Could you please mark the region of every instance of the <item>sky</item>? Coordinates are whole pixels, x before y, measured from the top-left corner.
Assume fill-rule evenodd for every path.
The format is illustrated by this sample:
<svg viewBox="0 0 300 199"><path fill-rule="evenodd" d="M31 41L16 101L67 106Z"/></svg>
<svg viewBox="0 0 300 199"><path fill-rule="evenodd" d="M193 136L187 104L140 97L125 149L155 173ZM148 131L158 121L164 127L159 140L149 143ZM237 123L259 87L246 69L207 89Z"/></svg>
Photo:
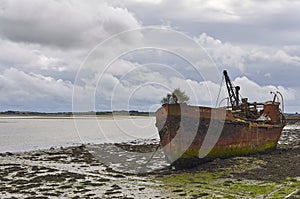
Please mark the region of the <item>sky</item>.
<svg viewBox="0 0 300 199"><path fill-rule="evenodd" d="M233 83L241 87L241 95L252 101L267 101L273 98L270 91L283 93L285 112L293 113L300 112L300 11L300 2L295 0L247 0L241 1L235 0L211 1L197 0L103 0L99 1L67 0L22 0L0 0L0 111L14 110L19 111L33 111L48 112L130 110L153 111L160 106L161 99L169 92L179 87L190 96L190 104L209 106L223 105L220 101L227 97L224 83L221 84L223 69L227 70Z"/></svg>

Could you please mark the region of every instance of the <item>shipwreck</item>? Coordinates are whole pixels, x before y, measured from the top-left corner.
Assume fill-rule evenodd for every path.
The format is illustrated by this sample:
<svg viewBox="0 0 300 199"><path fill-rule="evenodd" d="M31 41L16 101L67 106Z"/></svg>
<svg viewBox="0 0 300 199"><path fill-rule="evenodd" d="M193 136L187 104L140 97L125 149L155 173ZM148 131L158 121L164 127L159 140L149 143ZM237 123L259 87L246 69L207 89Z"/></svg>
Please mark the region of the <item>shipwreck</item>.
<svg viewBox="0 0 300 199"><path fill-rule="evenodd" d="M160 144L165 154L166 160L173 166L181 168L192 167L204 162L217 158L224 158L232 156L246 155L260 152L264 152L275 149L283 128L285 125L283 110L283 98L280 93L271 92L275 97L270 101L249 103L247 98L240 98L240 86L234 86L229 77L225 69L223 73L228 93L229 106L215 108L200 106L194 106L176 102L163 104L156 112L156 126L159 132ZM280 94L281 99L276 95Z"/></svg>

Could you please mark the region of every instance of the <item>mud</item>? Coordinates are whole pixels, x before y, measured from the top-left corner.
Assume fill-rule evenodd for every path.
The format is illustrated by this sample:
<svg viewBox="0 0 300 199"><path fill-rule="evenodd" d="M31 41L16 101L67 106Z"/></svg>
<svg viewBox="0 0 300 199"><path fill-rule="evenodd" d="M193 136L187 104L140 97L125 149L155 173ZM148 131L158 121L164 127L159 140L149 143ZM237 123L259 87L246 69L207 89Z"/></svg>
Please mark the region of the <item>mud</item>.
<svg viewBox="0 0 300 199"><path fill-rule="evenodd" d="M162 174L157 175L157 179L164 183L166 190L170 190L173 194L173 198L257 198L300 198L300 139L300 131L299 126L288 126L283 132L278 144L277 149L269 152L240 157L235 157L224 159L217 159L213 161L202 164L192 169L184 170L172 170L166 171Z"/></svg>
<svg viewBox="0 0 300 199"><path fill-rule="evenodd" d="M126 143L94 145L85 145L63 148L55 148L19 153L0 153L0 198L285 198L300 198L300 129L298 125L291 125L284 130L276 150L267 153L241 157L236 157L211 161L189 170L176 170L167 164L161 149L156 150L158 146L158 140L142 140Z"/></svg>

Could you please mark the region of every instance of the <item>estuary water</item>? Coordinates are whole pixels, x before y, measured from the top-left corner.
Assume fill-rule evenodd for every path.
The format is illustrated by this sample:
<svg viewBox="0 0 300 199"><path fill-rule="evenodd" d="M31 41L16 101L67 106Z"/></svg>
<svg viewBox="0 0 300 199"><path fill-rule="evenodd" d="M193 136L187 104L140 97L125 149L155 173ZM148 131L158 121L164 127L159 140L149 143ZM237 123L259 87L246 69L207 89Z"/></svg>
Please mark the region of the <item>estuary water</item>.
<svg viewBox="0 0 300 199"><path fill-rule="evenodd" d="M96 117L88 116L86 117L7 117L0 117L0 152L11 152L26 151L40 149L46 149L52 147L68 146L91 143L92 144L123 142L142 139L158 139L158 134L155 125L155 117L133 117L125 116L103 117Z"/></svg>
<svg viewBox="0 0 300 199"><path fill-rule="evenodd" d="M115 143L122 142L127 142L137 140L159 140L157 129L155 126L155 117L130 116L98 117L94 116L76 117L33 117L25 116L23 117L0 117L0 152L14 152L27 151L39 149L48 149L51 147L63 147L90 143L91 144ZM287 125L284 129L278 144L290 146L291 142L299 144L300 124L294 124L292 125Z"/></svg>

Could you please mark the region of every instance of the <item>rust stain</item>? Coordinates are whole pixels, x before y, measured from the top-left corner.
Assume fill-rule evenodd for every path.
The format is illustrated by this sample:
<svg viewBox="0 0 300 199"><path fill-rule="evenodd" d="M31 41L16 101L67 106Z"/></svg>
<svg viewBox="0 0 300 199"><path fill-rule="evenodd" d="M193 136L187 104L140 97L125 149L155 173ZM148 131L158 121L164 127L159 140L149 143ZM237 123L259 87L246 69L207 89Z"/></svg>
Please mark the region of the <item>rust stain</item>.
<svg viewBox="0 0 300 199"><path fill-rule="evenodd" d="M156 125L159 131L160 141L167 159L173 165L179 167L187 167L194 166L198 163L216 158L220 158L238 155L242 155L275 149L285 123L283 115L280 110L280 103L273 101L261 103L249 103L246 98L242 98L242 102L233 102L231 107L227 108L226 112L222 114L221 109L199 106L194 106L183 104L165 104L156 111ZM219 137L212 149L205 158L198 158L200 149L204 140L207 142L213 141L215 138L213 134L208 135L207 132L212 120L217 123L222 121L223 126ZM180 157L175 161L171 157ZM236 96L233 90L230 94Z"/></svg>

